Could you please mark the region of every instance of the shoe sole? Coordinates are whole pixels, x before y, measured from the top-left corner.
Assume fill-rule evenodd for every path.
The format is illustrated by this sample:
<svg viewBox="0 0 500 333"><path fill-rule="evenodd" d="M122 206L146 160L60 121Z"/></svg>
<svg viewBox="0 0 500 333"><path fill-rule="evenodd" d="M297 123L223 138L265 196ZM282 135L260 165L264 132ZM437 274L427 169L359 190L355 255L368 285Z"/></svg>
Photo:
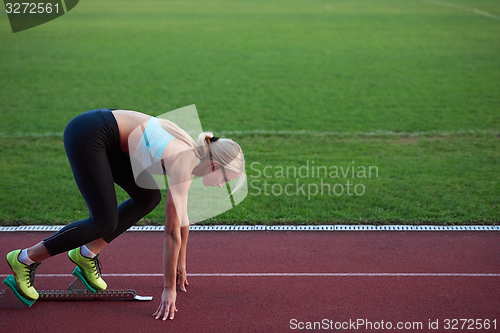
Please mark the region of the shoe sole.
<svg viewBox="0 0 500 333"><path fill-rule="evenodd" d="M87 289L93 293L96 293L99 289L94 288L88 281L85 277L84 273L82 272L80 267L78 265L74 270L72 274L73 276L77 277L80 281Z"/></svg>
<svg viewBox="0 0 500 333"><path fill-rule="evenodd" d="M70 257L68 256L69 259L80 269L82 276L89 285L97 290L106 290L101 288L96 286L87 279L84 272L86 272L87 271L83 268Z"/></svg>
<svg viewBox="0 0 500 333"><path fill-rule="evenodd" d="M23 293L21 293L18 287L15 279L13 275L10 275L2 282L6 285L11 289L14 294L21 302L29 307L30 307L37 301L26 297Z"/></svg>
<svg viewBox="0 0 500 333"><path fill-rule="evenodd" d="M39 298L33 299L35 298L30 297L23 292L19 286L19 281L18 277L16 273L13 269L9 261L7 260L8 265L12 272L16 283L16 288L15 288L21 295L29 300L34 301L35 301Z"/></svg>

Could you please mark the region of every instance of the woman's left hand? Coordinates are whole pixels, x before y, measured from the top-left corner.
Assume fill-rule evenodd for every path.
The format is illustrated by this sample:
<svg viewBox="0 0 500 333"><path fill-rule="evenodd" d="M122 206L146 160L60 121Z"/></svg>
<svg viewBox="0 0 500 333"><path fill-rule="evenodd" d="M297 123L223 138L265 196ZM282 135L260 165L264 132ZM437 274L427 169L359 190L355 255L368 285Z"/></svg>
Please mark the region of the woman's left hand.
<svg viewBox="0 0 500 333"><path fill-rule="evenodd" d="M186 287L187 286L189 285L187 278L187 273L185 269L178 269L177 274L177 284L182 292L187 292Z"/></svg>
<svg viewBox="0 0 500 333"><path fill-rule="evenodd" d="M174 314L178 311L175 305L176 301L176 290L164 289L161 300L160 304L157 310L153 315L155 319L159 319L166 320L167 318L171 320L174 318Z"/></svg>

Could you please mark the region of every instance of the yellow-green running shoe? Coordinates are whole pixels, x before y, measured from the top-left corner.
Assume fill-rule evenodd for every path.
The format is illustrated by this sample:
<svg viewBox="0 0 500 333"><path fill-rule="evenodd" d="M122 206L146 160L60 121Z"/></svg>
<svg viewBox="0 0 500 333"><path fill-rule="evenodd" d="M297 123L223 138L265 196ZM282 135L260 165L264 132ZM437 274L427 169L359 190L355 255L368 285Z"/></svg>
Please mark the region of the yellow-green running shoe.
<svg viewBox="0 0 500 333"><path fill-rule="evenodd" d="M40 297L34 286L33 286L36 268L41 264L39 263L35 263L31 265L27 265L19 261L18 257L21 252L21 249L10 252L7 254L6 258L15 278L16 282L19 292L27 298L32 300L36 300Z"/></svg>
<svg viewBox="0 0 500 333"><path fill-rule="evenodd" d="M98 254L93 258L89 258L82 256L80 251L80 247L69 251L68 254L69 259L78 266L83 273L88 283L95 288L100 290L104 290L108 287L106 283L101 277L101 265L98 259Z"/></svg>

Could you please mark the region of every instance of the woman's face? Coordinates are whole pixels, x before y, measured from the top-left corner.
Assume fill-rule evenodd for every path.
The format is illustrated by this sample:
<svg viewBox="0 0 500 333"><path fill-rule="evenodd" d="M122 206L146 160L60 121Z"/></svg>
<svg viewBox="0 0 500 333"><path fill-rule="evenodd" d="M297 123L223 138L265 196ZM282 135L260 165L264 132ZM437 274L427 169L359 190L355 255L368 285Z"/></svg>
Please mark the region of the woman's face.
<svg viewBox="0 0 500 333"><path fill-rule="evenodd" d="M211 172L204 176L203 177L203 183L205 187L217 186L221 188L222 188L227 181L231 181L237 178L239 174L233 171L225 169L225 175L227 179L224 178L224 174L220 166L219 166L215 168L215 171Z"/></svg>

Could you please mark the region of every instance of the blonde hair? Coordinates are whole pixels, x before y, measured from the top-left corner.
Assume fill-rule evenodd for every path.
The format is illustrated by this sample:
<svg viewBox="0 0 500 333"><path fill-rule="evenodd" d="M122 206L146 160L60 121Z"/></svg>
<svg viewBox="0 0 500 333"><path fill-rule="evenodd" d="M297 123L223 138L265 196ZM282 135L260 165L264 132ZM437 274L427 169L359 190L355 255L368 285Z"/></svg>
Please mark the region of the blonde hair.
<svg viewBox="0 0 500 333"><path fill-rule="evenodd" d="M213 159L221 164L225 169L230 170L240 175L238 183L231 193L232 194L242 187L245 183L246 179L245 168L245 162L243 153L241 148L237 143L230 139L222 138L210 143L210 139L214 137L213 132L202 132L199 136L196 144L191 136L177 125L169 120L158 118L160 124L164 129L191 148L179 156L173 164L174 164L187 152L193 151L199 159L203 159L209 157L209 145Z"/></svg>

